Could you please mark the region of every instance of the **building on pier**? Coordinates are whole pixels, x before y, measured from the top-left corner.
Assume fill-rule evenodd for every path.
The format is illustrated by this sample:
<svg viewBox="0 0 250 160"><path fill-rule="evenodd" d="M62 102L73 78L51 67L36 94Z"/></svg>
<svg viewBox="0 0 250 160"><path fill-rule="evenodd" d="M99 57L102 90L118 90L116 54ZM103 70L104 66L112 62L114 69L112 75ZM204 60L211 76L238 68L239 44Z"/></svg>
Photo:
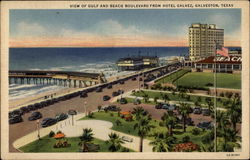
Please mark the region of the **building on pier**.
<svg viewBox="0 0 250 160"><path fill-rule="evenodd" d="M136 56L138 57L132 56L134 57L130 57L120 58L117 62L118 69L122 71L129 70L140 70L145 68L149 68L158 67L159 65L159 58L156 56Z"/></svg>

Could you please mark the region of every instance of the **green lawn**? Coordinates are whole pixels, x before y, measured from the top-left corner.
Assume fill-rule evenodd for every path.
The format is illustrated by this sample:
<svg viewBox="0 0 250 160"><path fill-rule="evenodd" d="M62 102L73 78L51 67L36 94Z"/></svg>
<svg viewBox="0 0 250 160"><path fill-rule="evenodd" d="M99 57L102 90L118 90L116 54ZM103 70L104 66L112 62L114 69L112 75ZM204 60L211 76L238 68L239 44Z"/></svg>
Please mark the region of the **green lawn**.
<svg viewBox="0 0 250 160"><path fill-rule="evenodd" d="M203 87L208 87L205 85L209 83L213 84L214 82L214 75L213 73L195 72L190 72L181 77L173 83L176 85L186 86ZM241 89L241 74L237 74L221 73L217 73L217 87L220 88L228 88L237 89Z"/></svg>
<svg viewBox="0 0 250 160"><path fill-rule="evenodd" d="M157 83L172 83L177 79L189 72L190 71L186 69L182 69L165 77L157 81Z"/></svg>
<svg viewBox="0 0 250 160"><path fill-rule="evenodd" d="M198 97L200 97L199 103L204 104L206 104L205 98L207 97L203 96L190 95L190 99L189 100L185 98L180 97L178 93L174 93L176 94L174 95L171 93L165 93L163 94L167 94L171 102L172 101L185 101L194 102L198 101ZM161 96L161 92L147 91L141 91L139 92L133 93L133 96L144 97L142 96L146 94L150 97L148 98L153 98L157 97L162 100L163 100ZM227 99L225 98L221 99L221 100L222 101L218 100L220 98L217 98L217 106L220 107L224 107L223 102ZM130 98L130 100L128 97L128 102L133 102L134 100ZM156 104L153 102L148 102L148 104ZM145 103L144 100L143 103ZM213 98L212 99L213 101Z"/></svg>
<svg viewBox="0 0 250 160"><path fill-rule="evenodd" d="M19 149L24 152L79 152L80 146L78 145L80 141L79 137L77 137L67 138L69 143L71 144L71 147L63 148L54 148L53 146L56 142L57 140L48 136L44 136L46 137L42 137L41 140L37 140L20 148ZM108 147L108 146L104 141L95 138L93 141L94 144L99 144L100 146L100 151L98 152L109 152Z"/></svg>

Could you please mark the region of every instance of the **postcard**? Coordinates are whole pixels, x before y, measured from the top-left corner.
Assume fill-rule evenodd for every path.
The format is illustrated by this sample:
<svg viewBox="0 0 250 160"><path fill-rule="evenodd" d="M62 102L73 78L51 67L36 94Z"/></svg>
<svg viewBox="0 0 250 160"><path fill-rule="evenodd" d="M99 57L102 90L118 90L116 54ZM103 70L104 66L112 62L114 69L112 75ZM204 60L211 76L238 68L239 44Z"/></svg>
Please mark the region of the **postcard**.
<svg viewBox="0 0 250 160"><path fill-rule="evenodd" d="M1 152L2 159L249 159L249 154L249 6L249 1L109 1L2 1L1 6Z"/></svg>

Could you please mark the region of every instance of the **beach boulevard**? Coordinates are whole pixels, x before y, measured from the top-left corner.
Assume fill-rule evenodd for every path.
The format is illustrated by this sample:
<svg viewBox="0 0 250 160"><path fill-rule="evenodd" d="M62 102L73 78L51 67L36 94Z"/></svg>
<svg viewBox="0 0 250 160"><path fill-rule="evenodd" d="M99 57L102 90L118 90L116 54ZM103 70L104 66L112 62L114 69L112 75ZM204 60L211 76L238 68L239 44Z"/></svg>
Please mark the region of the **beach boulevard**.
<svg viewBox="0 0 250 160"><path fill-rule="evenodd" d="M112 97L112 93L119 90L119 89L124 91L124 93L134 90L139 88L138 84L138 80L134 81L130 79L126 80L124 84L114 84L111 89L104 88L102 92L97 92L93 91L88 93L88 97L83 98L77 97L69 99L70 100L61 101L43 108L36 110L42 113L43 117L43 118L54 117L58 114L63 113L67 113L69 109L73 109L80 113L84 113L85 111L85 106L87 112L91 111L95 111L99 105L102 106L111 104L111 100L109 101L103 101L103 96L106 95ZM23 122L10 125L9 126L9 151L12 152L18 152L18 150L14 147L13 146L13 142L22 137L28 134L37 130L37 125L36 121L28 121L28 117L29 117L31 113L28 113L23 115ZM134 107L136 106L132 104L129 104L125 105L117 105L123 110L127 110L126 106L130 105L130 107ZM160 71L156 70L151 73L156 74ZM79 89L83 90L83 87ZM158 114L163 114L163 112L162 112ZM139 73L134 73L137 74ZM119 79L121 78L120 76ZM86 101L86 106L85 104Z"/></svg>

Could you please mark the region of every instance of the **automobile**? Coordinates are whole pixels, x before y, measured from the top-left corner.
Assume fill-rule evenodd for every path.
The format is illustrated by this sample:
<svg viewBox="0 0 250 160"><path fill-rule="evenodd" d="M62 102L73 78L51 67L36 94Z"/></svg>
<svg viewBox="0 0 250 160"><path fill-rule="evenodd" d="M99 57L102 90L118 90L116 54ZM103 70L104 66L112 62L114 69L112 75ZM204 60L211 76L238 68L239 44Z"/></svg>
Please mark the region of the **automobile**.
<svg viewBox="0 0 250 160"><path fill-rule="evenodd" d="M139 81L142 81L144 79L140 78Z"/></svg>
<svg viewBox="0 0 250 160"><path fill-rule="evenodd" d="M32 116L28 117L29 122L30 121L36 120L42 118L42 114L39 112L35 112L31 113L31 115Z"/></svg>
<svg viewBox="0 0 250 160"><path fill-rule="evenodd" d="M121 95L117 92L115 90L112 94L113 97Z"/></svg>
<svg viewBox="0 0 250 160"><path fill-rule="evenodd" d="M162 104L161 109L165 109L168 110L170 106L170 104Z"/></svg>
<svg viewBox="0 0 250 160"><path fill-rule="evenodd" d="M202 113L202 109L198 107L195 107L193 111L194 114L201 114Z"/></svg>
<svg viewBox="0 0 250 160"><path fill-rule="evenodd" d="M162 104L160 103L155 105L155 109L162 109Z"/></svg>
<svg viewBox="0 0 250 160"><path fill-rule="evenodd" d="M126 136L122 136L122 140L128 142L133 142L133 138L128 137Z"/></svg>
<svg viewBox="0 0 250 160"><path fill-rule="evenodd" d="M23 114L22 110L18 109L15 110L11 112L13 116L14 115L23 115Z"/></svg>
<svg viewBox="0 0 250 160"><path fill-rule="evenodd" d="M110 96L106 95L103 96L103 101L107 101L110 100Z"/></svg>
<svg viewBox="0 0 250 160"><path fill-rule="evenodd" d="M34 105L33 105L28 105L27 107L29 111L37 110L36 109Z"/></svg>
<svg viewBox="0 0 250 160"><path fill-rule="evenodd" d="M123 81L118 82L121 84L122 84L126 83Z"/></svg>
<svg viewBox="0 0 250 160"><path fill-rule="evenodd" d="M96 90L96 92L102 92L102 87L98 87Z"/></svg>
<svg viewBox="0 0 250 160"><path fill-rule="evenodd" d="M22 113L28 113L29 111L27 107L21 107L20 109Z"/></svg>
<svg viewBox="0 0 250 160"><path fill-rule="evenodd" d="M176 109L176 106L174 105L169 105L168 110L172 110L172 111Z"/></svg>
<svg viewBox="0 0 250 160"><path fill-rule="evenodd" d="M89 97L88 96L86 92L82 92L80 95L80 99L81 98Z"/></svg>
<svg viewBox="0 0 250 160"><path fill-rule="evenodd" d="M124 98L122 98L119 100L120 104L127 104L127 100Z"/></svg>
<svg viewBox="0 0 250 160"><path fill-rule="evenodd" d="M69 115L77 115L77 111L72 109L71 108L68 112Z"/></svg>
<svg viewBox="0 0 250 160"><path fill-rule="evenodd" d="M47 127L53 125L57 123L57 120L53 118L46 118L42 120L41 125L43 127Z"/></svg>
<svg viewBox="0 0 250 160"><path fill-rule="evenodd" d="M113 88L112 87L112 85L110 84L106 87L109 89Z"/></svg>
<svg viewBox="0 0 250 160"><path fill-rule="evenodd" d="M132 81L136 81L136 77L134 77L133 76Z"/></svg>
<svg viewBox="0 0 250 160"><path fill-rule="evenodd" d="M120 90L120 88L117 92L120 94L123 94L124 92L124 90Z"/></svg>
<svg viewBox="0 0 250 160"><path fill-rule="evenodd" d="M60 113L62 114L57 114L55 118L56 118L57 121L61 121L68 118L68 115L64 113Z"/></svg>
<svg viewBox="0 0 250 160"><path fill-rule="evenodd" d="M23 120L21 115L15 115L10 117L9 118L9 124L12 124L22 122Z"/></svg>
<svg viewBox="0 0 250 160"><path fill-rule="evenodd" d="M203 109L202 111L202 115L205 116L210 116L210 110L208 109Z"/></svg>
<svg viewBox="0 0 250 160"><path fill-rule="evenodd" d="M191 126L195 125L194 124L194 120L193 122L192 118L189 117L185 119L185 124ZM178 118L181 120L178 122L183 123L183 117Z"/></svg>
<svg viewBox="0 0 250 160"><path fill-rule="evenodd" d="M117 106L115 105L110 105L106 107L104 107L104 110L109 111L118 111L119 110Z"/></svg>
<svg viewBox="0 0 250 160"><path fill-rule="evenodd" d="M141 104L141 103L140 99L136 98L135 97L133 104L137 105L140 104Z"/></svg>
<svg viewBox="0 0 250 160"><path fill-rule="evenodd" d="M203 129L212 129L213 124L210 122L201 122L197 124L197 127Z"/></svg>

